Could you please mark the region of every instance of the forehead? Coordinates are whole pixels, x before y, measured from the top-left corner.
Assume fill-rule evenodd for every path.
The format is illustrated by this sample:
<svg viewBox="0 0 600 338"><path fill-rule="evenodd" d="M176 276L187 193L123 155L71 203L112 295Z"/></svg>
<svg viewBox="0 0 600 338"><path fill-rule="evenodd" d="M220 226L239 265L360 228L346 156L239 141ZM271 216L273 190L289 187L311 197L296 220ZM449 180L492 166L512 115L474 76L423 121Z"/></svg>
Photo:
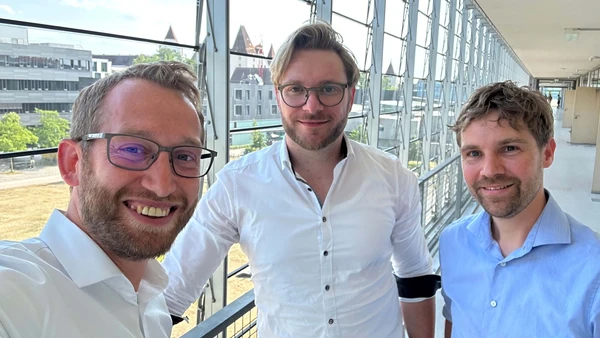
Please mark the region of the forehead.
<svg viewBox="0 0 600 338"><path fill-rule="evenodd" d="M496 112L492 112L481 118L471 121L461 132L461 142L463 146L468 145L482 145L488 143L494 143L501 142L507 139L519 138L525 141L530 141L535 142L535 139L523 121L519 121L517 125L517 129L513 128L506 119L498 120L498 115Z"/></svg>
<svg viewBox="0 0 600 338"><path fill-rule="evenodd" d="M347 82L347 78L344 66L341 58L336 52L328 50L301 50L294 52L287 67L283 73L281 81L283 85L292 82L299 82L312 85L312 84L326 82Z"/></svg>
<svg viewBox="0 0 600 338"><path fill-rule="evenodd" d="M201 128L199 118L191 102L178 91L166 88L146 80L128 79L111 89L105 98L102 107L103 119L100 132L125 133L133 130L164 145L180 143L188 139L200 140Z"/></svg>

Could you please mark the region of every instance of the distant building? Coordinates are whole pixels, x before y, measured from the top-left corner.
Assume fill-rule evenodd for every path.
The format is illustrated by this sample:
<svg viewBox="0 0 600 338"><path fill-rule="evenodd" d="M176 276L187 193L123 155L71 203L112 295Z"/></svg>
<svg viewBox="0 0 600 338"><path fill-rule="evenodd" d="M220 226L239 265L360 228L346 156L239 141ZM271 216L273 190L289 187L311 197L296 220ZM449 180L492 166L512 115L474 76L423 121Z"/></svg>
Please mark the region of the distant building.
<svg viewBox="0 0 600 338"><path fill-rule="evenodd" d="M106 66L110 69L109 73L118 72L123 70L132 65L134 60L139 56L137 55L116 55L98 54L94 54L93 57L94 59L107 60L110 62L110 67ZM99 71L102 72L101 67Z"/></svg>
<svg viewBox="0 0 600 338"><path fill-rule="evenodd" d="M31 126L38 125L40 116L33 113L35 108L58 111L61 117L69 119L73 104L80 90L94 81L92 74L92 53L79 46L53 43L29 43L27 28L0 25L0 119L5 113L14 112L21 114L21 121L23 125Z"/></svg>
<svg viewBox="0 0 600 338"><path fill-rule="evenodd" d="M102 58L97 58L93 57L92 60L92 69L93 77L96 79L104 78L113 73L112 65L112 61L108 59Z"/></svg>
<svg viewBox="0 0 600 338"><path fill-rule="evenodd" d="M178 43L179 43L178 39L177 38L171 25L170 25L166 35L164 39L165 42ZM169 45L160 45L160 47L167 48L171 49L177 53L183 56L183 48Z"/></svg>

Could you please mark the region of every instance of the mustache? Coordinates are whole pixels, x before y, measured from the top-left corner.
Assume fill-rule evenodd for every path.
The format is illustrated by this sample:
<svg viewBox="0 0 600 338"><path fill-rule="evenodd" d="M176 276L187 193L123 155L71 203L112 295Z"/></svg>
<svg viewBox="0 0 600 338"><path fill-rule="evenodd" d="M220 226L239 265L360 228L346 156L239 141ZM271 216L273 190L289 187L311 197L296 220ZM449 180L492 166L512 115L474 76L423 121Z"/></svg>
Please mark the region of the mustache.
<svg viewBox="0 0 600 338"><path fill-rule="evenodd" d="M510 177L503 175L496 175L490 178L483 178L479 180L475 183L475 188L479 188L483 186L496 185L508 185L521 182L517 179L516 178Z"/></svg>
<svg viewBox="0 0 600 338"><path fill-rule="evenodd" d="M146 189L138 189L122 188L115 194L116 200L122 200L130 198L128 197L136 198L140 198L155 202L182 205L187 205L185 197L176 195L177 194L171 194L165 197L161 197L157 195L153 192Z"/></svg>

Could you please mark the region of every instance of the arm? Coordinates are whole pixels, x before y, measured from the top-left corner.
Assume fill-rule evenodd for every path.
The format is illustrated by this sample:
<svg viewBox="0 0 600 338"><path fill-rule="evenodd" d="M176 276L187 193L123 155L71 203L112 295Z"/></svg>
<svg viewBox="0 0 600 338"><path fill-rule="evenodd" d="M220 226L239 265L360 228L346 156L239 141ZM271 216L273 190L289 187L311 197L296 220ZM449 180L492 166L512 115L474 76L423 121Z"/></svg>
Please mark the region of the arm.
<svg viewBox="0 0 600 338"><path fill-rule="evenodd" d="M401 302L402 311L406 330L410 338L434 338L435 320L435 298L430 298L419 302Z"/></svg>
<svg viewBox="0 0 600 338"><path fill-rule="evenodd" d="M398 195L396 223L391 237L393 246L392 263L394 271L398 277L403 278L417 277L432 274L431 256L427 247L421 223L421 213L420 196L416 178L411 172L399 172ZM435 321L435 297L414 299L401 298L401 305L406 328L410 337L434 337Z"/></svg>
<svg viewBox="0 0 600 338"><path fill-rule="evenodd" d="M193 302L198 299L206 283L220 264L233 244L239 241L239 236L236 225L233 221L234 217L233 198L224 179L218 179L202 198L186 227L179 235L175 241L170 251L166 256L163 265L169 278L169 283L164 292L166 302L171 314L180 318Z"/></svg>
<svg viewBox="0 0 600 338"><path fill-rule="evenodd" d="M452 323L450 321L446 320L445 323L445 332L444 337L447 338L451 338L452 328Z"/></svg>

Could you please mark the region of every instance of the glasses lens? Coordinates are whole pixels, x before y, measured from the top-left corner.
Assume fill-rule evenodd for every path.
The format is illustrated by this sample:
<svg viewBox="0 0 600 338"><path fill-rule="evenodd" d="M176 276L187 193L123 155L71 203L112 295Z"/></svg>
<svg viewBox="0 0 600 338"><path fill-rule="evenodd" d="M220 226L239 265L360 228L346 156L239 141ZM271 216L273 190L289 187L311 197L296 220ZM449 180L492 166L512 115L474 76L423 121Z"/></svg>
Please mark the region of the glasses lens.
<svg viewBox="0 0 600 338"><path fill-rule="evenodd" d="M132 136L120 136L114 136L110 139L108 151L109 160L116 165L125 168L137 170L142 170L147 168L152 162L153 157L158 151L158 145L150 141Z"/></svg>
<svg viewBox="0 0 600 338"><path fill-rule="evenodd" d="M340 103L343 97L344 93L344 87L337 84L325 84L319 88L319 98L322 104L326 106L334 106Z"/></svg>
<svg viewBox="0 0 600 338"><path fill-rule="evenodd" d="M282 95L284 102L288 105L292 107L298 107L304 105L306 101L307 92L305 88L301 86L297 85L291 85L285 86L282 90Z"/></svg>
<svg viewBox="0 0 600 338"><path fill-rule="evenodd" d="M188 146L174 147L172 158L173 158L173 168L178 175L186 177L200 177L205 175L209 170L213 160L213 156L211 152L206 149Z"/></svg>

